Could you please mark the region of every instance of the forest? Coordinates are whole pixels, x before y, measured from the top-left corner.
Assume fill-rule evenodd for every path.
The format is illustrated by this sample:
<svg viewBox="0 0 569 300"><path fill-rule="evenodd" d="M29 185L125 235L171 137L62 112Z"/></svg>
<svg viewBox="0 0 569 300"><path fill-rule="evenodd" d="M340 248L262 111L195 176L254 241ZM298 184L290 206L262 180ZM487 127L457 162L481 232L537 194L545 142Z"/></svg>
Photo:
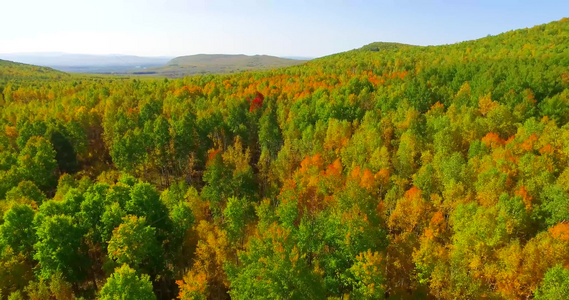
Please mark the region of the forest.
<svg viewBox="0 0 569 300"><path fill-rule="evenodd" d="M224 75L203 75L175 79L68 74L49 69L0 61L0 299L526 299L569 299L569 18L550 23L450 45L425 46L379 43L280 69Z"/></svg>

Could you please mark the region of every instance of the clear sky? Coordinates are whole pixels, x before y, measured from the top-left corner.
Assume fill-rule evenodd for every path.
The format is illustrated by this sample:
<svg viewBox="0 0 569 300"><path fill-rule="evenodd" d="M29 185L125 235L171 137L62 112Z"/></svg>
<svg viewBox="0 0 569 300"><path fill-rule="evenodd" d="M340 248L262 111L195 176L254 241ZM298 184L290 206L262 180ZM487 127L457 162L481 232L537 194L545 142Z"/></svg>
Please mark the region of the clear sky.
<svg viewBox="0 0 569 300"><path fill-rule="evenodd" d="M147 56L173 56L203 53L254 54L265 54L281 56L303 56L316 57L357 48L375 41L399 42L420 45L436 45L474 39L514 29L523 28L569 17L569 0L492 0L486 1L464 0L379 0L375 1L323 0L304 1L294 0L153 0L4 0L1 6L0 27L0 53L33 52L57 52L95 54L127 54Z"/></svg>

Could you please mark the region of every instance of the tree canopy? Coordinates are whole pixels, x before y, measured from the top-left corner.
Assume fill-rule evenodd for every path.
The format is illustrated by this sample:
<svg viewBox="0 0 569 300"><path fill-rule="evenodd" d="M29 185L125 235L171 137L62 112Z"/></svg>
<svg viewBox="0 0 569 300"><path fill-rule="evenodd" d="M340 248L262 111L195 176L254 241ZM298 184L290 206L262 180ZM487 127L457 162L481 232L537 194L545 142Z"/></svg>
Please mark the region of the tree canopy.
<svg viewBox="0 0 569 300"><path fill-rule="evenodd" d="M301 65L272 70L221 75L199 75L176 80L140 77L72 75L36 67L0 61L0 286L2 298L19 299L176 299L384 299L480 299L566 299L569 281L569 18L551 23L451 45L425 47L377 42L362 48L315 59Z"/></svg>

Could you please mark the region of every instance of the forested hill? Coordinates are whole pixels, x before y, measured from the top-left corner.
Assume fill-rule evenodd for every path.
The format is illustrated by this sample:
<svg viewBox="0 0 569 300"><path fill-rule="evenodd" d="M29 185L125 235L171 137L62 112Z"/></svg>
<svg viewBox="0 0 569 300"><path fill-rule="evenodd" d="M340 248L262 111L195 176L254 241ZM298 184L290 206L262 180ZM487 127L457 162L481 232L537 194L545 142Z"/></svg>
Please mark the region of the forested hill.
<svg viewBox="0 0 569 300"><path fill-rule="evenodd" d="M10 80L17 79L42 80L48 79L51 80L56 80L62 78L69 77L65 73L54 70L50 68L24 64L4 60L0 60L0 84L7 82Z"/></svg>
<svg viewBox="0 0 569 300"><path fill-rule="evenodd" d="M199 54L197 55L192 55L176 57L163 66L151 68L141 71L136 71L130 72L136 74L144 74L161 76L165 76L171 78L178 78L192 75L207 74L214 74L235 73L247 71L256 71L279 68L302 64L304 60L289 59L265 55L253 55L255 56L241 55L213 54Z"/></svg>
<svg viewBox="0 0 569 300"><path fill-rule="evenodd" d="M384 42L375 42L364 46L360 48L360 50L367 51L377 51L390 50L403 48L412 47L416 47L416 46L405 44L398 43Z"/></svg>
<svg viewBox="0 0 569 300"><path fill-rule="evenodd" d="M302 65L268 71L155 80L112 77L64 76L39 81L34 75L3 79L0 118L0 291L11 299L70 299L74 297L110 299L264 299L413 299L422 298L461 299L567 299L569 279L569 18L555 22L452 45L422 47L377 45L312 60Z"/></svg>

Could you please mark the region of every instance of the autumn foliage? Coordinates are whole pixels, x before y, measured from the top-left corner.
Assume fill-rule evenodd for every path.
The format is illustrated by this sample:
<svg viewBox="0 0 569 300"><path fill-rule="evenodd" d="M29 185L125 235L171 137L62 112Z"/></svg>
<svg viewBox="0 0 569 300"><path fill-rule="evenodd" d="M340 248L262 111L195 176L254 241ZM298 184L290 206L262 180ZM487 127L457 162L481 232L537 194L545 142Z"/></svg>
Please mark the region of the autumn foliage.
<svg viewBox="0 0 569 300"><path fill-rule="evenodd" d="M250 100L251 104L250 105L249 112L252 112L256 110L261 108L263 104L264 98L263 94L257 91L256 93L256 97L252 100Z"/></svg>
<svg viewBox="0 0 569 300"><path fill-rule="evenodd" d="M174 299L563 299L569 285L569 65L569 23L565 20L457 44L425 47L395 44L375 52L364 48L312 60L302 65L282 69L224 75L204 75L172 80L138 77L71 75L47 69L0 61L0 298L16 299Z"/></svg>

